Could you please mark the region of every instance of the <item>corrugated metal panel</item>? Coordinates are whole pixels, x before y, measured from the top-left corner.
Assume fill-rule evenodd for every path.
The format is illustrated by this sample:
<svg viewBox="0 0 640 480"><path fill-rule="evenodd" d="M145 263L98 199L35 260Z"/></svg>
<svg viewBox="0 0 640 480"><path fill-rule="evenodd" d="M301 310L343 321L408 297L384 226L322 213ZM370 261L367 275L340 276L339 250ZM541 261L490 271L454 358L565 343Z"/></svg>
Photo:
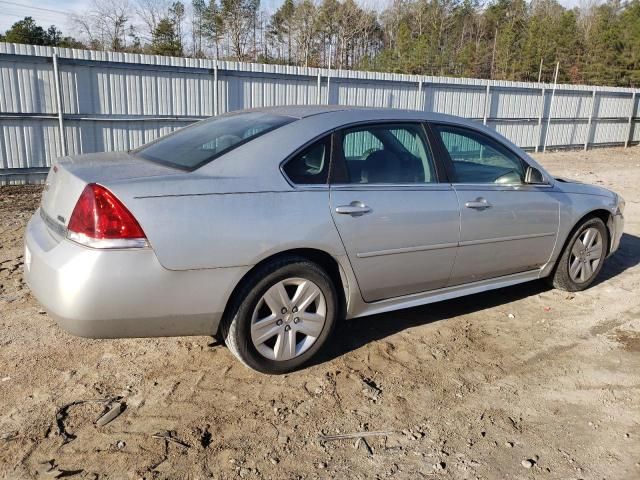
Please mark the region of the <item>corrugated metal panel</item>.
<svg viewBox="0 0 640 480"><path fill-rule="evenodd" d="M489 118L522 118L525 116L532 117L537 117L539 113L541 101L541 90L529 89L525 90L494 88L491 91L491 98Z"/></svg>
<svg viewBox="0 0 640 480"><path fill-rule="evenodd" d="M56 50L60 57L105 62L127 63L145 65L161 65L171 67L196 68L214 68L215 60L183 58L113 52L94 51L36 46L31 45L0 43L0 54L29 55L51 57ZM552 88L552 84L544 83L534 83L446 77L437 77L375 72L333 70L329 73L335 77L355 79L409 82L417 83L421 80L426 83L433 83L452 84L464 86L484 86L488 84L510 88ZM246 63L219 61L218 66L222 69L250 72L276 73L286 75L307 75L314 76L320 73L326 77L330 71L326 69L321 69L291 66ZM606 91L629 92L637 91L638 89L614 87L596 87L584 85L560 84L559 89L578 91Z"/></svg>
<svg viewBox="0 0 640 480"><path fill-rule="evenodd" d="M376 82L367 82L348 80L341 78L331 78L332 96L329 103L342 105L408 109L415 109L417 102L417 84L388 83Z"/></svg>
<svg viewBox="0 0 640 480"><path fill-rule="evenodd" d="M507 122L503 123L497 122L489 122L488 125L496 129L499 133L507 138L514 143L525 149L533 149L538 145L540 134L537 122L532 122Z"/></svg>
<svg viewBox="0 0 640 480"><path fill-rule="evenodd" d="M549 147L557 147L578 146L583 145L586 139L588 125L587 122L551 122L548 134L547 145Z"/></svg>
<svg viewBox="0 0 640 480"><path fill-rule="evenodd" d="M54 78L51 64L38 61L33 62L11 61L6 58L0 58L0 99L0 112L20 113L24 112L37 113L52 113L56 111Z"/></svg>
<svg viewBox="0 0 640 480"><path fill-rule="evenodd" d="M614 117L628 117L631 110L631 103L632 99L630 94L602 94L602 93L596 96L596 110L594 114L597 117L613 118Z"/></svg>
<svg viewBox="0 0 640 480"><path fill-rule="evenodd" d="M178 73L174 74L165 71L121 69L97 66L89 67L82 65L63 66L61 70L62 83L64 96L65 113L117 115L129 115L208 116L213 115L213 78L207 75Z"/></svg>
<svg viewBox="0 0 640 480"><path fill-rule="evenodd" d="M133 149L188 124L184 122L154 121L118 121L114 122L104 121L66 121L65 126L65 131L70 154L79 154L106 151L120 151Z"/></svg>
<svg viewBox="0 0 640 480"><path fill-rule="evenodd" d="M640 142L640 122L637 121L632 124L632 129L630 137L632 142Z"/></svg>
<svg viewBox="0 0 640 480"><path fill-rule="evenodd" d="M444 85L435 85L431 84L424 87L426 91L425 111L449 114L470 118L482 118L484 114L485 99L486 92L486 88L465 88L461 86L455 87Z"/></svg>
<svg viewBox="0 0 640 480"><path fill-rule="evenodd" d="M595 120L593 123L593 131L591 143L599 144L622 143L626 140L628 133L628 122L623 120L617 121Z"/></svg>
<svg viewBox="0 0 640 480"><path fill-rule="evenodd" d="M223 82L222 97L228 99L225 105L224 112L248 108L255 108L282 105L293 105L316 104L318 94L317 77L295 77L290 80L279 77L261 77L257 75L235 77L226 73L219 76L219 80Z"/></svg>
<svg viewBox="0 0 640 480"><path fill-rule="evenodd" d="M34 169L33 173L21 173L14 172L8 173L4 173L0 171L0 186L9 185L39 184L44 183L46 178L47 172L39 172Z"/></svg>
<svg viewBox="0 0 640 480"><path fill-rule="evenodd" d="M556 90L552 108L552 114L553 118L587 118L590 116L592 108L592 97L591 93L585 92L569 92L560 90Z"/></svg>
<svg viewBox="0 0 640 480"><path fill-rule="evenodd" d="M5 119L0 122L0 167L4 169L42 167L50 165L50 160L61 155L62 151L59 136L57 121L49 119Z"/></svg>
<svg viewBox="0 0 640 480"><path fill-rule="evenodd" d="M548 116L552 117L547 144L551 147L583 145L587 138L588 118L594 113L589 144L623 144L630 137L632 142L640 142L640 127L635 119L630 133L628 119L630 114L640 118L640 90L578 85L558 85L552 104L553 85L548 84L336 70L120 53L91 51L0 43L0 169L45 167L62 152L56 107L56 82L53 71L52 55L57 52L67 148L70 154L134 148L197 119L212 115L218 113L247 108L280 105L323 103L415 109L445 113L480 120L487 116L489 125L520 146L532 149L543 145ZM488 104L486 94L487 84L491 92ZM593 91L597 92L595 106L592 100ZM632 106L631 99L635 91L637 96ZM217 68L218 84L214 74Z"/></svg>

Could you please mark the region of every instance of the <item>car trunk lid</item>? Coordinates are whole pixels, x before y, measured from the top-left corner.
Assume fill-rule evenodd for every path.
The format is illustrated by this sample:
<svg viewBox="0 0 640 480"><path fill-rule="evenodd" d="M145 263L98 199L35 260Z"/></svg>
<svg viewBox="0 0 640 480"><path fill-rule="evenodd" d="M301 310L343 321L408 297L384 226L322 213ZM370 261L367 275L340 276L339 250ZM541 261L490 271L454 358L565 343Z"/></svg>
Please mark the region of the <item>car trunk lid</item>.
<svg viewBox="0 0 640 480"><path fill-rule="evenodd" d="M41 202L41 215L55 236L59 237L63 235L77 201L87 184L95 183L107 186L116 182L127 179L176 175L183 173L181 170L143 160L125 152L113 152L60 158L52 167L47 176Z"/></svg>

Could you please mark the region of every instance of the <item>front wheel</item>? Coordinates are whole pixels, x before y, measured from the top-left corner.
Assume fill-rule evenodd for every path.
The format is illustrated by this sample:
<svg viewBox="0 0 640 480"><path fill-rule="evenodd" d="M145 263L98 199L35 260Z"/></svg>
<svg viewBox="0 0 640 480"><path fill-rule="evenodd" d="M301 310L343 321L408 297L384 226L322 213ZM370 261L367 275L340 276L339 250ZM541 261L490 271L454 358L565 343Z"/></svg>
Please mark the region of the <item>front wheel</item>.
<svg viewBox="0 0 640 480"><path fill-rule="evenodd" d="M250 276L236 296L221 326L222 335L229 350L242 362L249 367L260 372L273 374L289 372L301 366L320 350L332 332L337 313L337 297L335 288L329 276L320 266L303 258L291 256L270 262L260 268Z"/></svg>
<svg viewBox="0 0 640 480"><path fill-rule="evenodd" d="M559 260L552 278L552 283L555 288L573 292L584 290L592 284L602 268L608 249L608 236L606 226L600 218L591 218L582 223L575 231L565 248Z"/></svg>

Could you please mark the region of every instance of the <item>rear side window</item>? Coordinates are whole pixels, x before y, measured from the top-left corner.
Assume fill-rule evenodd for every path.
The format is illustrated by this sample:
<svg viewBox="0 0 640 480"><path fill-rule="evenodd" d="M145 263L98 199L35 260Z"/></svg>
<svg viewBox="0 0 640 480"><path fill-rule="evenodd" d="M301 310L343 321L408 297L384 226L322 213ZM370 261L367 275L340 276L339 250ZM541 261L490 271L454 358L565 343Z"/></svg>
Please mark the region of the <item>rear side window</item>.
<svg viewBox="0 0 640 480"><path fill-rule="evenodd" d="M284 165L283 170L292 183L300 185L319 184L326 184L328 179L331 138L327 137L311 145L295 156Z"/></svg>
<svg viewBox="0 0 640 480"><path fill-rule="evenodd" d="M295 118L261 112L246 112L221 116L202 121L180 130L136 150L134 154L151 161L189 170L196 169L238 146L266 133L293 121Z"/></svg>

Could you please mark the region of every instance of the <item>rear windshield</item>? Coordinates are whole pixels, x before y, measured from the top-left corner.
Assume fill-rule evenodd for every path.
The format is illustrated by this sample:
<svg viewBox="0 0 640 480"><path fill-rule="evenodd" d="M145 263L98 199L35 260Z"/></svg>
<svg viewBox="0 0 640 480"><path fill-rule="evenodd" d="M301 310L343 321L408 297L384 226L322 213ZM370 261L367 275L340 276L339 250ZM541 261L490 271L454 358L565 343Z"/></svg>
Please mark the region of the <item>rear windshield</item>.
<svg viewBox="0 0 640 480"><path fill-rule="evenodd" d="M211 161L217 157L250 140L293 121L295 118L259 112L247 112L217 117L198 122L151 143L139 148L134 154L148 160L188 170L194 170Z"/></svg>

